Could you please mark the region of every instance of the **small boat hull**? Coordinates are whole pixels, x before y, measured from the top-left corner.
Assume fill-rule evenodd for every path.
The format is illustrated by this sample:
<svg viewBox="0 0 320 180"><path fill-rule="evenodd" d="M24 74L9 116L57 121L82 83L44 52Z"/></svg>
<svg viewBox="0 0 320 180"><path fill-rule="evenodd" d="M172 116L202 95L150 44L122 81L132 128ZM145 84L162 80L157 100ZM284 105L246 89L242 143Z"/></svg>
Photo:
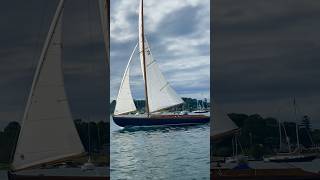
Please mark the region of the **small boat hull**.
<svg viewBox="0 0 320 180"><path fill-rule="evenodd" d="M317 155L301 155L299 156L295 156L289 157L291 156L286 157L274 158L268 158L267 161L272 162L279 162L277 163L286 162L310 162L317 158Z"/></svg>
<svg viewBox="0 0 320 180"><path fill-rule="evenodd" d="M291 169L249 169L245 170L223 169L211 169L211 179L224 180L278 180L313 180L320 179L320 174L307 172L297 168L293 168Z"/></svg>
<svg viewBox="0 0 320 180"><path fill-rule="evenodd" d="M37 175L21 175L15 174L9 171L8 172L8 180L108 180L111 178L104 176L90 176L92 177L86 176L55 176Z"/></svg>
<svg viewBox="0 0 320 180"><path fill-rule="evenodd" d="M209 122L210 121L210 117L202 115L155 115L150 117L144 116L113 116L113 121L119 126L123 127L142 126L174 126L191 125L204 124Z"/></svg>

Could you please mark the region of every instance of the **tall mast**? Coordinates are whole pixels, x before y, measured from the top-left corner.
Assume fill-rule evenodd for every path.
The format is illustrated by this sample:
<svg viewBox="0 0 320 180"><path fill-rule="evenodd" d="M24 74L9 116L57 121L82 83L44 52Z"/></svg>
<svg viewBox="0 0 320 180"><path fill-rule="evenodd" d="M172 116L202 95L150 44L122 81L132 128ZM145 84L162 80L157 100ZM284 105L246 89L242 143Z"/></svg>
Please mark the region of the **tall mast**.
<svg viewBox="0 0 320 180"><path fill-rule="evenodd" d="M282 149L282 139L281 128L281 124L280 120L278 120L279 126L279 151L283 150Z"/></svg>
<svg viewBox="0 0 320 180"><path fill-rule="evenodd" d="M147 72L145 57L145 45L144 28L143 7L143 0L141 0L140 3L140 13L141 29L140 35L142 39L141 45L142 43L142 59L143 63L144 73L145 96L145 109L149 118L150 114L149 109L148 94L147 81L146 70Z"/></svg>
<svg viewBox="0 0 320 180"><path fill-rule="evenodd" d="M296 106L296 102L295 97L293 102L294 108L294 114L296 122L296 139L298 151L300 152L300 147L299 136L298 123L297 119Z"/></svg>

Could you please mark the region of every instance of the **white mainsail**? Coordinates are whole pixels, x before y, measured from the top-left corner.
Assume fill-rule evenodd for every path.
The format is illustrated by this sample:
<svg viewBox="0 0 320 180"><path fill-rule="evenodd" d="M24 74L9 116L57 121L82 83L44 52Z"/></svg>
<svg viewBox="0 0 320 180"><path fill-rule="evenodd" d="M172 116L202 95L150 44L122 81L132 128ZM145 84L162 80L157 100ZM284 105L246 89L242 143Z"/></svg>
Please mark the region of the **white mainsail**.
<svg viewBox="0 0 320 180"><path fill-rule="evenodd" d="M139 22L139 50L140 54L141 66L143 77L147 87L148 103L149 112L154 112L180 104L185 102L180 98L167 81L161 72L155 60L153 59L150 48L146 39L143 32L143 0L140 1ZM146 74L144 71L144 62L146 67ZM144 52L144 57L142 56ZM144 76L145 73L147 77Z"/></svg>
<svg viewBox="0 0 320 180"><path fill-rule="evenodd" d="M214 103L213 106L213 123L211 123L211 136L214 138L228 133L238 129L238 128L234 122L220 109L216 103Z"/></svg>
<svg viewBox="0 0 320 180"><path fill-rule="evenodd" d="M52 22L50 28L35 74L24 115L12 166L13 170L19 170L35 166L46 163L57 161L79 155L85 152L73 121L65 91L64 85L61 55L62 13L64 0L60 0Z"/></svg>
<svg viewBox="0 0 320 180"><path fill-rule="evenodd" d="M129 76L130 68L130 63L133 57L133 56L138 44L137 44L134 49L131 55L122 79L119 90L118 95L116 100L116 104L114 112L114 115L118 115L128 113L134 111L136 111L136 106L135 106L130 87L130 80Z"/></svg>

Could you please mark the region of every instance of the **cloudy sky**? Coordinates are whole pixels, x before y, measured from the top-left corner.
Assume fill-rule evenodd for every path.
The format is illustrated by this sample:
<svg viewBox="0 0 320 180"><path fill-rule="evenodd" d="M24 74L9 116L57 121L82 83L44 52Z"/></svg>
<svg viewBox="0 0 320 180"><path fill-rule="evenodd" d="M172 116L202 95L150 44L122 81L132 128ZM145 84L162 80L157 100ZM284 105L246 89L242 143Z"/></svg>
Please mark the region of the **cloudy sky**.
<svg viewBox="0 0 320 180"><path fill-rule="evenodd" d="M145 0L144 5L145 33L151 48L152 54L157 61L163 74L180 96L185 97L200 98L198 99L209 98L210 78L210 11L209 0L164 0L160 1L154 0ZM110 84L111 90L111 100L116 98L123 73L131 53L138 40L138 16L139 0L111 0L111 20L110 24L111 48L110 56L111 60L111 80ZM134 98L139 99L144 98L143 83L139 62L138 53L136 53L132 62L131 77L132 84L131 87Z"/></svg>
<svg viewBox="0 0 320 180"><path fill-rule="evenodd" d="M213 95L216 101L228 112L260 113L264 116L271 116L280 118L282 120L293 120L293 97L296 97L297 107L299 116L306 114L311 117L314 126L320 127L320 113L319 109L320 97L320 25L319 21L320 17L320 2L316 0L244 0L240 1L236 0L215 0L212 9L214 18L213 21L214 44L213 59Z"/></svg>
<svg viewBox="0 0 320 180"><path fill-rule="evenodd" d="M25 106L30 89L35 68L38 62L42 47L57 5L58 1L54 0L50 1L36 0L23 1L17 0L9 0L1 2L0 11L0 81L0 130L10 121L20 121L22 117ZM106 71L104 67L104 47L97 1L87 0L69 0L65 2L65 7L63 17L63 65L65 78L65 82L67 93L74 118L87 118L88 116L93 120L100 120L105 119L105 109L109 102L106 101Z"/></svg>

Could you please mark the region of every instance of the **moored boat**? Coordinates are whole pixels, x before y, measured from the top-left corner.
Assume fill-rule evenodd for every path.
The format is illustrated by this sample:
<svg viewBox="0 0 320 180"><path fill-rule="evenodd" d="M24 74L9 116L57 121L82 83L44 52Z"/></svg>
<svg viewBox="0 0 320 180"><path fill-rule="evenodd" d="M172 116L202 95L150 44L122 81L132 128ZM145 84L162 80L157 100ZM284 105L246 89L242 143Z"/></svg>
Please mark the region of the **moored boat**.
<svg viewBox="0 0 320 180"><path fill-rule="evenodd" d="M302 170L298 168L290 168L288 169L248 169L244 170L224 169L211 169L211 179L218 180L262 180L260 179L267 180L313 180L320 179L320 174L316 173L307 172Z"/></svg>
<svg viewBox="0 0 320 180"><path fill-rule="evenodd" d="M278 154L278 155L270 157L268 157L264 158L264 161L275 162L308 162L312 161L317 158L317 154Z"/></svg>

